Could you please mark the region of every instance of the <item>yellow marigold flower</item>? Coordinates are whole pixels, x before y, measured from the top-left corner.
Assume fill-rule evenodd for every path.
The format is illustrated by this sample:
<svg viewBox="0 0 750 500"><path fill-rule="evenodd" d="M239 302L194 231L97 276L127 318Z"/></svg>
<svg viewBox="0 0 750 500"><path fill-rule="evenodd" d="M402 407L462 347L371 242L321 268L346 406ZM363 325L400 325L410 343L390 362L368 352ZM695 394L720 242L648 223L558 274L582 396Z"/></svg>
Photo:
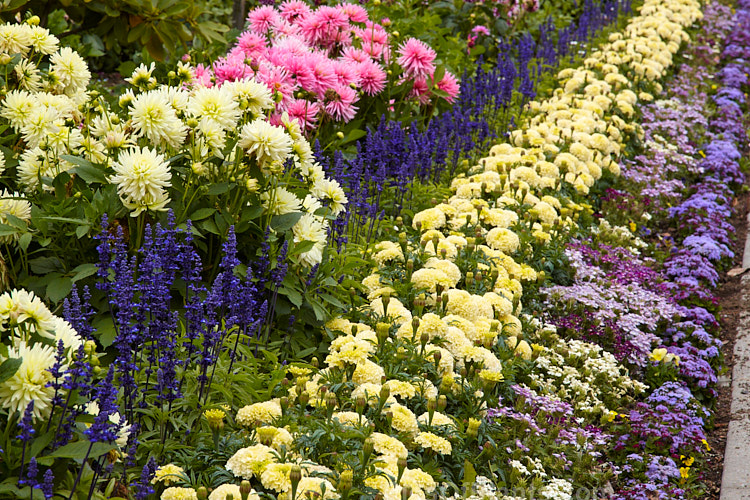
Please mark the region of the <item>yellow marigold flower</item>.
<svg viewBox="0 0 750 500"><path fill-rule="evenodd" d="M414 491L422 491L425 493L430 493L435 490L436 484L431 475L419 469L408 469L404 471L402 478L401 484L405 486L411 486Z"/></svg>
<svg viewBox="0 0 750 500"><path fill-rule="evenodd" d="M352 391L351 398L355 401L359 396L365 397L366 401L371 404L378 402L380 393L382 387L379 379L377 383L372 383L368 382L360 384ZM388 400L395 403L395 399L391 395Z"/></svg>
<svg viewBox="0 0 750 500"><path fill-rule="evenodd" d="M393 428L400 432L411 435L416 435L419 431L417 419L413 412L406 407L397 403L393 403L385 410L391 412L393 416L392 423Z"/></svg>
<svg viewBox="0 0 750 500"><path fill-rule="evenodd" d="M277 399L269 401L256 403L242 407L237 413L236 419L239 424L247 427L262 424L270 424L282 415L281 407Z"/></svg>
<svg viewBox="0 0 750 500"><path fill-rule="evenodd" d="M486 381L493 382L497 383L505 379L501 371L484 369L479 372L479 377Z"/></svg>
<svg viewBox="0 0 750 500"><path fill-rule="evenodd" d="M160 467L155 472L155 476L151 481L152 485L161 482L166 485L174 484L180 481L184 473L184 469L171 463Z"/></svg>
<svg viewBox="0 0 750 500"><path fill-rule="evenodd" d="M291 469L294 464L290 463L271 463L264 468L260 476L261 482L265 488L271 489L279 493L291 490L292 485L289 475Z"/></svg>
<svg viewBox="0 0 750 500"><path fill-rule="evenodd" d="M525 360L530 360L532 355L532 350L530 346L527 341L521 340L515 348L514 353L520 357Z"/></svg>
<svg viewBox="0 0 750 500"><path fill-rule="evenodd" d="M227 500L227 497L231 494L233 499L237 500L242 498L240 488L238 485L228 483L220 486L214 489L209 496L207 500ZM259 495L253 489L248 496L248 500L260 500Z"/></svg>
<svg viewBox="0 0 750 500"><path fill-rule="evenodd" d="M353 382L358 385L365 383L371 383L376 384L380 382L383 376L385 376L385 372L383 368L370 360L367 360L362 363L358 364L354 372L352 379Z"/></svg>
<svg viewBox="0 0 750 500"><path fill-rule="evenodd" d="M495 250L499 250L507 254L510 254L516 252L520 246L520 241L518 236L512 231L506 228L501 228L494 228L489 231L485 238L489 246Z"/></svg>
<svg viewBox="0 0 750 500"><path fill-rule="evenodd" d="M414 386L408 382L397 380L392 379L387 381L384 385L388 387L392 396L396 396L408 399L412 398L416 396L416 390Z"/></svg>
<svg viewBox="0 0 750 500"><path fill-rule="evenodd" d="M197 493L193 488L175 487L170 487L163 491L161 496L161 500L198 500Z"/></svg>
<svg viewBox="0 0 750 500"><path fill-rule="evenodd" d="M266 466L274 461L274 450L270 447L260 444L240 449L225 463L225 468L231 472L237 477L241 477L249 480L261 473Z"/></svg>
<svg viewBox="0 0 750 500"><path fill-rule="evenodd" d="M446 426L450 427L452 429L456 430L456 425L453 419L449 416L437 411L434 411L432 417L432 421L431 426L435 427ZM429 412L426 412L421 415L417 419L420 424L427 427L429 420Z"/></svg>
<svg viewBox="0 0 750 500"><path fill-rule="evenodd" d="M296 365L289 365L286 370L295 377L302 376L306 376L312 373L312 370L308 368Z"/></svg>
<svg viewBox="0 0 750 500"><path fill-rule="evenodd" d="M324 500L340 498L331 482L320 477L303 477L299 483L297 489L297 499L314 498ZM279 500L291 500L291 491L288 491L279 496Z"/></svg>
<svg viewBox="0 0 750 500"><path fill-rule="evenodd" d="M203 412L208 422L210 428L214 428L222 425L226 414L223 410L217 409L210 409Z"/></svg>
<svg viewBox="0 0 750 500"><path fill-rule="evenodd" d="M439 454L444 455L450 455L452 452L452 447L450 442L446 439L430 432L420 432L415 439L415 442L425 449L430 449Z"/></svg>
<svg viewBox="0 0 750 500"><path fill-rule="evenodd" d="M421 227L421 231L423 231L439 229L445 226L446 222L446 215L440 208L434 207L417 213L414 217L412 225L415 230L418 226Z"/></svg>
<svg viewBox="0 0 750 500"><path fill-rule="evenodd" d="M444 289L455 286L456 282L449 278L442 270L433 268L423 268L414 272L411 277L411 282L419 289L423 289L430 293L435 293L437 285L441 285Z"/></svg>
<svg viewBox="0 0 750 500"><path fill-rule="evenodd" d="M394 260L403 261L404 257L402 250L399 244L391 241L381 241L375 247L375 253L372 258L381 266L386 263Z"/></svg>
<svg viewBox="0 0 750 500"><path fill-rule="evenodd" d="M338 420L342 425L346 425L350 426L355 427L360 425L360 417L361 419L361 425L369 425L369 420L364 416L360 416L358 413L350 411L346 411L342 412L334 412L331 418Z"/></svg>
<svg viewBox="0 0 750 500"><path fill-rule="evenodd" d="M408 455L408 451L405 445L397 439L382 433L374 432L370 437L373 443L374 449L379 454L396 458L407 458Z"/></svg>

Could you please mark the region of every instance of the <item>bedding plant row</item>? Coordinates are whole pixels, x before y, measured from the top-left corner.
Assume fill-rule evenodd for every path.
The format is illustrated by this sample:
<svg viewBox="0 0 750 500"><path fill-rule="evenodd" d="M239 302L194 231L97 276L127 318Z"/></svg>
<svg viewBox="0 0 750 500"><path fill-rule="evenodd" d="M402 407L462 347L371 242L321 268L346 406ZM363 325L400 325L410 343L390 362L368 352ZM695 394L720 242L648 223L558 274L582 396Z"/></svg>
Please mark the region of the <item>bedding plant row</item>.
<svg viewBox="0 0 750 500"><path fill-rule="evenodd" d="M742 69L730 62L722 70L724 88L711 99L717 115L686 140L670 127L669 119L708 100L709 73L699 63L716 64L710 48L692 47L695 66L685 65L668 100L653 101L692 25L702 17L699 2L647 1L626 27L575 67L558 73L559 87L547 98L529 103L529 119L467 172L454 177L448 198L423 211L391 220L395 230L359 259L350 256L351 267L376 266L358 283L343 284L343 316L325 323L326 352L306 362L281 363L269 343L268 316L274 316L275 296L297 279L306 295L326 293L347 270L322 268L327 226L345 209L342 189L305 155L310 148L298 122L281 115L281 129L259 117L276 104L250 98L264 93L247 79L185 95L164 88L172 102L167 108L154 98L149 67L131 77L139 91L123 97L125 105L147 110L125 123L113 113L99 111L105 136L135 143L115 157L101 151L116 173L107 178L93 161L67 155L69 179L37 177L39 192L65 202L68 189L89 196L110 189L110 199L134 212L134 225L107 218L98 241L99 264L77 271L97 275L97 289L74 291L58 315L31 293L17 289L2 296L3 333L9 344L2 368L9 374L0 389L8 414L3 439L4 494L14 497L249 498L419 498L477 494L478 498L563 498L606 491L621 498L701 496L696 476L717 356L709 288L728 251L726 226L703 205L715 202L728 215L729 189L742 180L737 145L742 129ZM184 174L215 175L234 167L231 183L194 180L220 198L242 183L249 193L215 202L189 217L174 210L159 224L148 224L147 214L166 205L170 178L163 173L183 131L195 150L211 150L216 158ZM746 14L711 5L702 26L718 39L733 29L726 58L739 57ZM225 211L238 218L225 220L226 241L208 249L198 223ZM7 99L3 111L25 138L49 142L52 131L35 132L31 121ZM258 257L250 266L240 257L249 240L239 213L256 210ZM8 203L7 226L19 228L34 209L17 199ZM206 130L213 125L240 147L216 148ZM673 243L660 242L648 229L668 226L678 220ZM95 305L109 309L114 330L93 323ZM221 121L233 101L241 128ZM709 217L713 223L698 239L687 233ZM199 130L187 132L177 121L199 116ZM6 241L23 246L22 231L7 231ZM37 95L58 112L65 99ZM657 180L661 191L655 195L636 187ZM687 192L692 195L672 213L665 208ZM283 344L297 335L292 318ZM272 238L289 230L293 239Z"/></svg>

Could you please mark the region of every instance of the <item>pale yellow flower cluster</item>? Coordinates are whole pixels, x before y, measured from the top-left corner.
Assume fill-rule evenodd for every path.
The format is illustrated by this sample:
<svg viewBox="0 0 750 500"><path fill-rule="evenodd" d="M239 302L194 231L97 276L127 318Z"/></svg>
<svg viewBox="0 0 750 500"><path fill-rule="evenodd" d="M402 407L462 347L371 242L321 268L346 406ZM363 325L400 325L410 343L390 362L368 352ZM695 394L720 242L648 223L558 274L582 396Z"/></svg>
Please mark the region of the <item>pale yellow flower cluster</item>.
<svg viewBox="0 0 750 500"><path fill-rule="evenodd" d="M24 411L30 402L34 401L33 416L35 420L46 417L51 408L51 401L55 393L54 388L47 384L53 380L49 370L54 365L58 344L62 342L65 357L62 370L66 371L74 353L83 345L83 339L68 322L53 314L41 300L31 292L23 290L13 290L0 295L0 331L10 342L6 356L0 353L0 363L10 358L19 358L23 360L17 371L9 378L0 384L0 407L7 409L11 415L18 411ZM44 342L34 342L34 335L38 335L50 341L51 346Z"/></svg>

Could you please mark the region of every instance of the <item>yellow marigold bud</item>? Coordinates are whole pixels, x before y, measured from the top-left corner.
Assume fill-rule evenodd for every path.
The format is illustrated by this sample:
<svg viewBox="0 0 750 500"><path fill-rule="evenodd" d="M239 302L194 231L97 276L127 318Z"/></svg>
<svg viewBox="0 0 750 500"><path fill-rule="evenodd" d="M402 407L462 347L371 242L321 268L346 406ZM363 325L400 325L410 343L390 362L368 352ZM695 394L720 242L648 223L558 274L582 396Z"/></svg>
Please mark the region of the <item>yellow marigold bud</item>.
<svg viewBox="0 0 750 500"><path fill-rule="evenodd" d="M210 409L203 412L208 422L208 424L211 429L218 428L222 428L224 424L224 419L226 414L223 410L217 409Z"/></svg>

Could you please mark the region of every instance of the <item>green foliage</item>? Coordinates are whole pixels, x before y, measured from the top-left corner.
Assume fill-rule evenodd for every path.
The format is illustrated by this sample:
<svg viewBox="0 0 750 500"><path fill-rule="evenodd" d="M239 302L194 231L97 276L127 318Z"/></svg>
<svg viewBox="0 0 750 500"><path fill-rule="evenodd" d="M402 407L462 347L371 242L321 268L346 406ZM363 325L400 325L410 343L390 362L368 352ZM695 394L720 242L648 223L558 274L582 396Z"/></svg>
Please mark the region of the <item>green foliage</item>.
<svg viewBox="0 0 750 500"><path fill-rule="evenodd" d="M102 69L112 71L118 66L119 62L130 59L133 54L143 48L150 57L158 61L176 57L194 44L207 45L213 43L226 44L224 35L229 29L227 25L212 20L211 15L222 10L192 1L150 0L95 0L91 1L75 0L17 0L2 9L4 19L9 19L17 13L27 11L37 15L66 45L72 46Z"/></svg>

